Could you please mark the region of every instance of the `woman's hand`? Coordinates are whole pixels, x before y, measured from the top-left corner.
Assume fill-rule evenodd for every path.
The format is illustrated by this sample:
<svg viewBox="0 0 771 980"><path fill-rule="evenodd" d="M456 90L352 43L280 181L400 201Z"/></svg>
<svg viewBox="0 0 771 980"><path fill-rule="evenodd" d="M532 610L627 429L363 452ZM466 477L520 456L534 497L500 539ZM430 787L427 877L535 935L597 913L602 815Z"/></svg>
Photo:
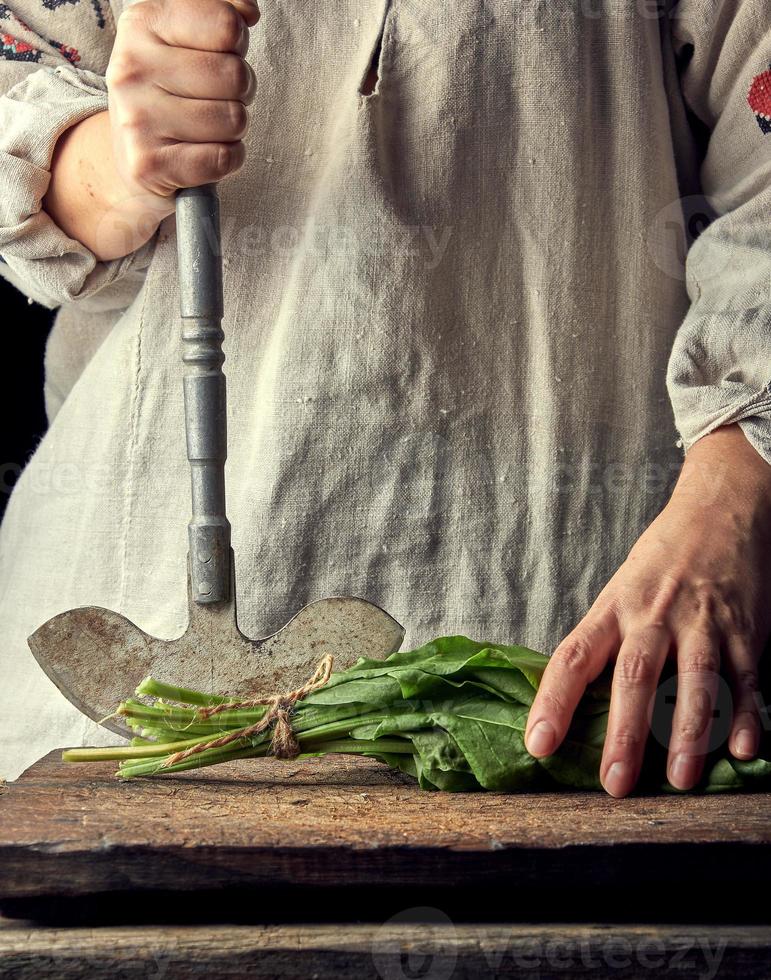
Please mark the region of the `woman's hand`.
<svg viewBox="0 0 771 980"><path fill-rule="evenodd" d="M51 165L51 178L43 203L44 209L65 232L91 249L99 260L124 256L149 240L162 219L174 212L176 189L219 180L242 166L245 153L243 139L248 125L247 108L255 93L255 74L244 58L249 43L248 28L258 23L259 10L251 0L137 0L121 13L106 75L110 110L92 115L64 132L57 142Z"/></svg>
<svg viewBox="0 0 771 980"><path fill-rule="evenodd" d="M116 38L106 74L109 93L109 109L117 167L128 189L167 198L180 188L218 180L240 167L244 159L243 137L249 124L245 106L254 98L255 74L244 59L249 43L248 29L260 19L257 4L247 0L140 0L127 6L118 20Z"/></svg>
<svg viewBox="0 0 771 980"><path fill-rule="evenodd" d="M771 627L771 468L751 446L738 425L730 425L703 437L689 450L671 500L635 544L628 557L579 624L559 645L547 666L528 719L526 746L534 757L552 754L565 737L574 711L588 683L600 674L610 659L615 660L608 728L600 771L601 783L612 796L623 797L633 789L640 773L656 688L667 656L677 658L678 686L667 765L668 780L676 789L692 789L702 774L721 665L733 691L733 710L728 749L738 759L751 759L757 752L760 734L757 664Z"/></svg>

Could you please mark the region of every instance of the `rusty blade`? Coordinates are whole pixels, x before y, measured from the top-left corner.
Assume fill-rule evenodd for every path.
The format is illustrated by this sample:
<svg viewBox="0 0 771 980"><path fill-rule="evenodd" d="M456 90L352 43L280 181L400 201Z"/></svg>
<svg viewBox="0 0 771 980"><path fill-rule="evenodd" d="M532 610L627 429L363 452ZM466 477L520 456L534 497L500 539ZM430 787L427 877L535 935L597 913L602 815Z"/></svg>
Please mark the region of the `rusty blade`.
<svg viewBox="0 0 771 980"><path fill-rule="evenodd" d="M360 657L382 658L399 649L404 636L403 627L381 608L359 597L339 596L317 600L303 607L285 626L269 636L251 641L238 629L235 600L201 607L190 601L190 620L186 632L177 639L163 640L149 635L121 614L98 607L80 607L53 617L29 637L29 647L43 670L62 693L82 712L120 735L132 734L119 717L109 718L121 700L132 695L139 682L149 674L163 682L207 692L245 696L291 689L306 681L324 655L333 654L335 671L346 669Z"/></svg>

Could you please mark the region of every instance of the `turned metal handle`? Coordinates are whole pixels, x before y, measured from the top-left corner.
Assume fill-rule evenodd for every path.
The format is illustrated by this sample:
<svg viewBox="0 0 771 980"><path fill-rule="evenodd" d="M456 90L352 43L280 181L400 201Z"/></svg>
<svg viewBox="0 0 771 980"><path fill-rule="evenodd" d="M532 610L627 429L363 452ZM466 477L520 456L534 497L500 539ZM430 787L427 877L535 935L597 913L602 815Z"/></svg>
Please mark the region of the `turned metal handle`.
<svg viewBox="0 0 771 980"><path fill-rule="evenodd" d="M182 356L187 453L191 469L192 517L188 527L191 594L195 602L203 604L229 600L231 596L230 525L226 516L224 466L227 454L226 409L226 382L222 367L224 360L222 345L224 335L221 325L223 313L222 264L219 219L219 203L215 183L178 190L176 197L176 221L183 350Z"/></svg>

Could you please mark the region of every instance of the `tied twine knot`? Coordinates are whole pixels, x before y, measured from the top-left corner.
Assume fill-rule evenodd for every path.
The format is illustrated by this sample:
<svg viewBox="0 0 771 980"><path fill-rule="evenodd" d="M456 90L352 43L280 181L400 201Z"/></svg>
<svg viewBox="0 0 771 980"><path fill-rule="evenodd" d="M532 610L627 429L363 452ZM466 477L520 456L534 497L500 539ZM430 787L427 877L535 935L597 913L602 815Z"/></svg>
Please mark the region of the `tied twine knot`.
<svg viewBox="0 0 771 980"><path fill-rule="evenodd" d="M276 758L289 759L296 757L301 751L291 724L291 717L296 703L327 684L332 673L333 657L328 654L320 661L313 674L304 684L295 690L283 693L275 693L259 697L232 700L221 704L200 709L197 713L198 719L206 719L228 710L267 705L268 709L261 719L253 725L238 729L205 743L200 743L173 755L163 763L162 768L166 768L207 750L225 746L235 741L257 735L272 726L271 752Z"/></svg>

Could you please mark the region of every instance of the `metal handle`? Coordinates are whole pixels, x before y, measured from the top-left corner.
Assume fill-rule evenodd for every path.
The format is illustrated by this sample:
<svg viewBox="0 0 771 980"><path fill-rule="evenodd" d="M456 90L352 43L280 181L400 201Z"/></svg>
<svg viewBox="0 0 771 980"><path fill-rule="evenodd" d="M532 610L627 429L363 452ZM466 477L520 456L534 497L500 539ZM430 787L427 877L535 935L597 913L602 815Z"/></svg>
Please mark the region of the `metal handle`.
<svg viewBox="0 0 771 980"><path fill-rule="evenodd" d="M226 409L226 383L222 368L223 361L221 320L223 315L222 264L219 221L219 203L215 183L178 190L176 197L176 221L184 370L183 375L187 453L191 468L192 518L188 526L190 576L192 597L196 603L207 604L231 599L230 543L230 525L226 516L224 466L227 454Z"/></svg>

